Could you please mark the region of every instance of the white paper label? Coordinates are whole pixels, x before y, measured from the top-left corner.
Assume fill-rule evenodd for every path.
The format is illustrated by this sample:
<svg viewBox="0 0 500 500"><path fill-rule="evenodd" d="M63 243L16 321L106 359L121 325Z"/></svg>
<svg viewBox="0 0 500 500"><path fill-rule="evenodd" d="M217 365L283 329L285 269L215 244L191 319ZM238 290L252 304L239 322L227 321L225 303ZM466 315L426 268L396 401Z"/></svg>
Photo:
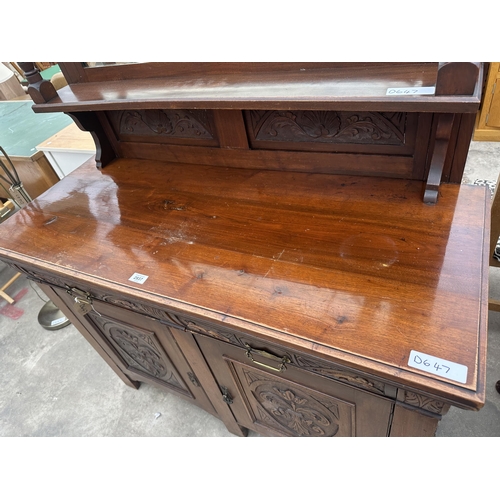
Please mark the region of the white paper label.
<svg viewBox="0 0 500 500"><path fill-rule="evenodd" d="M128 280L136 283L143 284L148 278L148 276L146 275L141 274L137 273L134 273Z"/></svg>
<svg viewBox="0 0 500 500"><path fill-rule="evenodd" d="M387 95L395 95L393 96L402 95L435 95L435 87L409 87L407 88L388 88L386 94Z"/></svg>
<svg viewBox="0 0 500 500"><path fill-rule="evenodd" d="M431 373L462 383L466 383L468 370L467 366L456 363L437 357L433 356L413 350L412 350L409 357L408 366L412 367Z"/></svg>
<svg viewBox="0 0 500 500"><path fill-rule="evenodd" d="M54 326L59 325L67 321L67 319L66 317L62 317L51 321L51 326Z"/></svg>

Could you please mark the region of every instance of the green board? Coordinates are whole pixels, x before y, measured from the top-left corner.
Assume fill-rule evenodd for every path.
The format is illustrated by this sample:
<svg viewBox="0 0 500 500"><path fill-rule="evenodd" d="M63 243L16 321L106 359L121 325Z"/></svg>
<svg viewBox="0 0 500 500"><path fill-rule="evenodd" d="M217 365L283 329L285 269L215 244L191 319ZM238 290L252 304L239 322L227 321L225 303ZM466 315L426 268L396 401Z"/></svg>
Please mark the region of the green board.
<svg viewBox="0 0 500 500"><path fill-rule="evenodd" d="M54 65L49 68L45 70L40 73L43 79L48 80L49 80L49 82L53 75L61 71L59 65Z"/></svg>
<svg viewBox="0 0 500 500"><path fill-rule="evenodd" d="M58 66L57 64L52 66L47 69L40 72L41 77L46 80L50 80L54 74L55 74L61 71L59 65ZM27 79L23 79L21 83L26 86L28 85Z"/></svg>
<svg viewBox="0 0 500 500"><path fill-rule="evenodd" d="M0 146L2 146L9 156L17 156L30 157L37 152L36 146L64 128L73 123L72 119L63 113L42 113L36 114L32 109L33 102L30 100L22 101L0 101Z"/></svg>

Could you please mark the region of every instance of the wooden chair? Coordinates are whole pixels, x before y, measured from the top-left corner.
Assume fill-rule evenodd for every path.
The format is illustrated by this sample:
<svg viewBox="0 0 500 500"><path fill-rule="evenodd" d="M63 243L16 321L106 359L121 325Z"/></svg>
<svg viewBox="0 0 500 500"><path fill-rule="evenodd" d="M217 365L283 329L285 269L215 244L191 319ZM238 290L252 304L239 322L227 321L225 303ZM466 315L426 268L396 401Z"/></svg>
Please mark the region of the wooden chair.
<svg viewBox="0 0 500 500"><path fill-rule="evenodd" d="M15 207L12 201L0 198L0 223L8 218L14 211ZM21 273L16 273L13 277L6 282L0 289L0 297L7 301L10 305L14 303L14 299L9 296L5 291L14 281L18 279Z"/></svg>
<svg viewBox="0 0 500 500"><path fill-rule="evenodd" d="M5 290L21 276L21 273L16 273L12 278L7 281L0 289L0 297L6 300L9 304L12 304L16 301L6 293Z"/></svg>

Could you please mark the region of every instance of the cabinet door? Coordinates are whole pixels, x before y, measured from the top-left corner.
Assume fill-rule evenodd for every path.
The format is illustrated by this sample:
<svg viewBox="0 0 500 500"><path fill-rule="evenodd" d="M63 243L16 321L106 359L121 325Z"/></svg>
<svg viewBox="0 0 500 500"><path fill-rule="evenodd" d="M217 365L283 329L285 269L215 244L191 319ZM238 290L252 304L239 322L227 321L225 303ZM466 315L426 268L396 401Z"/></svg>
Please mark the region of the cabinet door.
<svg viewBox="0 0 500 500"><path fill-rule="evenodd" d="M117 306L94 300L91 309L84 314L77 313L78 319L122 371L133 380L153 384L158 387L172 391L184 398L192 401L210 413L216 415L214 409L189 363L173 338L169 329L157 320ZM73 299L63 292L57 291L58 297L70 307Z"/></svg>
<svg viewBox="0 0 500 500"><path fill-rule="evenodd" d="M218 382L221 392L229 403L238 424L264 435L279 436L325 436L387 436L392 403L388 400L352 387L300 369L290 365L282 372L275 371L280 365L254 353L251 355L258 364L252 364L244 349L204 336L197 336L197 341Z"/></svg>

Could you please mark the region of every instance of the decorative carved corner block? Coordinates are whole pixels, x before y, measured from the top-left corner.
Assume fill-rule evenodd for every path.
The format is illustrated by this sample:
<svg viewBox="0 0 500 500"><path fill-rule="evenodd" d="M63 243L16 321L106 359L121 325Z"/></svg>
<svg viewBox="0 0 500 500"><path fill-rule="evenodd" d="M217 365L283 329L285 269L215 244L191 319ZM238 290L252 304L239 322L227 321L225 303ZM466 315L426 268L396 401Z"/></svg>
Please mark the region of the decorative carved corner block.
<svg viewBox="0 0 500 500"><path fill-rule="evenodd" d="M439 415L445 415L449 408L449 405L441 401L436 400L430 397L419 394L409 391L404 391L400 390L397 398L406 404L416 407L420 408L429 412Z"/></svg>

